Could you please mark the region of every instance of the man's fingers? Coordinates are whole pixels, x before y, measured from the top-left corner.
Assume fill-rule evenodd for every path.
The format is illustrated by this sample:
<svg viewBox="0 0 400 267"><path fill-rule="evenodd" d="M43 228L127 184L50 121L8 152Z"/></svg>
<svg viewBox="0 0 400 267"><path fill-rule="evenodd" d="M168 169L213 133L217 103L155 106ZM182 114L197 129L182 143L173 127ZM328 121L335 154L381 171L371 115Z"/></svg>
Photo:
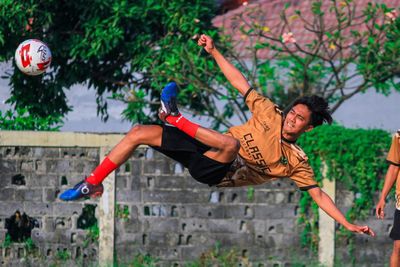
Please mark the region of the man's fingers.
<svg viewBox="0 0 400 267"><path fill-rule="evenodd" d="M373 237L375 236L375 234L372 229L368 226L359 226L355 225L355 226L352 230L352 231L357 233L360 234L367 234Z"/></svg>
<svg viewBox="0 0 400 267"><path fill-rule="evenodd" d="M382 211L378 208L376 208L376 217L379 218L380 218L381 212Z"/></svg>
<svg viewBox="0 0 400 267"><path fill-rule="evenodd" d="M373 230L368 227L368 229L365 233L373 237L375 236L375 233L372 231Z"/></svg>
<svg viewBox="0 0 400 267"><path fill-rule="evenodd" d="M371 229L367 226L363 226L361 229L362 233L367 234L371 236L375 236L375 233L371 230L373 229Z"/></svg>
<svg viewBox="0 0 400 267"><path fill-rule="evenodd" d="M197 34L193 35L191 39L194 41L197 41L197 44L200 46L205 46L206 42L204 38L203 39L203 35L202 35Z"/></svg>
<svg viewBox="0 0 400 267"><path fill-rule="evenodd" d="M382 219L384 218L384 214L385 215L383 210L381 210L379 214L379 218Z"/></svg>
<svg viewBox="0 0 400 267"><path fill-rule="evenodd" d="M377 209L376 207L376 215L378 219L383 219L385 214L384 215L384 211L383 209L378 207Z"/></svg>

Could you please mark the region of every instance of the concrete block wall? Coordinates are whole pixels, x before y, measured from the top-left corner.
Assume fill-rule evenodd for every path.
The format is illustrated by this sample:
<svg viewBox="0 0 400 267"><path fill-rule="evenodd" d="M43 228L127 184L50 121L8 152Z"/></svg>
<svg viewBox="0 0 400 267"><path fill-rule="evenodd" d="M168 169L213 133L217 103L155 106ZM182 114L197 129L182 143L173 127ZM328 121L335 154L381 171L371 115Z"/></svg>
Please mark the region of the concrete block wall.
<svg viewBox="0 0 400 267"><path fill-rule="evenodd" d="M96 219L101 220L98 210L102 200L88 200L77 202L61 202L57 197L61 191L75 184L91 172L101 159L105 147L113 147L122 136L71 134L62 133L0 132L0 245L0 266L48 266L52 264L69 266L102 264L100 253L109 252L120 263L131 263L137 254L148 254L157 259L158 266L183 266L217 247L226 250L235 249L239 256L247 257L254 266L275 267L288 266L301 262L307 265L319 258L300 248L299 238L301 229L298 225L298 202L301 193L289 179L276 181L254 188L254 192L249 192L249 188L225 189L210 188L195 181L179 164L147 147L140 147L125 164L116 170L115 175L115 207L115 227L107 230L113 232L115 242L103 245L102 252L98 242L91 242L89 231L78 228L78 222L84 208L91 205L96 207ZM375 219L372 209L369 219L365 223L371 225L378 235L373 239L360 235L355 236L355 257L350 256L348 245L338 237L336 241L336 263L340 266L368 266L385 266L391 252L392 242L387 236L392 224L394 205L391 201L387 206L387 217L383 222ZM25 242L15 242L7 245L5 223L18 209L38 221L38 225L32 231L31 237L36 249L30 249ZM354 196L338 184L336 192L336 203L344 213L354 201ZM376 201L377 196L371 196L371 201Z"/></svg>
<svg viewBox="0 0 400 267"><path fill-rule="evenodd" d="M82 213L83 207L88 204L97 205L96 201L90 201L71 203L63 202L57 199L59 192L81 180L92 168L98 164L98 148L58 148L24 147L15 146L11 147L2 146L0 150L0 242L0 266L15 266L30 265L34 266L52 264L66 264L79 262L86 263L97 263L98 251L96 243L87 241L87 231L79 228L77 222ZM7 231L5 222L18 211L26 214L37 222L31 233L31 239L36 247L30 248L26 242L12 242L8 245L5 239Z"/></svg>
<svg viewBox="0 0 400 267"><path fill-rule="evenodd" d="M201 255L220 245L224 250L235 249L239 256L247 257L257 266L285 266L304 257L304 253L299 244L299 228L297 222L298 203L300 193L289 179L277 181L255 188L252 197L247 188L227 189L217 189L198 183L176 162L149 148L143 148L135 153L127 163L116 171L116 205L121 209L129 209L129 217L116 215L116 256L119 262L128 262L138 253L149 254L158 259L161 266L181 266L185 263L199 259Z"/></svg>
<svg viewBox="0 0 400 267"><path fill-rule="evenodd" d="M389 266L389 260L392 252L393 242L388 236L393 225L393 217L395 209L394 196L388 197L385 210L385 220L377 220L375 213L375 205L379 197L379 192L369 198L373 204L366 220L356 222L362 225L369 225L374 231L376 235L374 238L364 235L355 235L353 247L354 255L350 254L351 247L341 235L338 224L336 222L336 251L335 262L339 264L342 263L346 263L346 266L351 266L350 263L354 262L354 266L377 267ZM337 204L343 212L347 212L354 201L354 194L344 188L343 184L338 184L336 200Z"/></svg>

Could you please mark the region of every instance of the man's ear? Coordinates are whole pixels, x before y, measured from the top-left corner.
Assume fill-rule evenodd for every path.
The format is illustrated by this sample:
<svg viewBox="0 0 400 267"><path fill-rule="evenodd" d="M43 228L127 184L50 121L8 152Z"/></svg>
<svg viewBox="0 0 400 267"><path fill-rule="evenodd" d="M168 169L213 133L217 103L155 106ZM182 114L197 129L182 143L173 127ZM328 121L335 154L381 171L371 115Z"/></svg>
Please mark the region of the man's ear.
<svg viewBox="0 0 400 267"><path fill-rule="evenodd" d="M314 129L314 126L312 125L308 125L305 130L304 132L309 132Z"/></svg>

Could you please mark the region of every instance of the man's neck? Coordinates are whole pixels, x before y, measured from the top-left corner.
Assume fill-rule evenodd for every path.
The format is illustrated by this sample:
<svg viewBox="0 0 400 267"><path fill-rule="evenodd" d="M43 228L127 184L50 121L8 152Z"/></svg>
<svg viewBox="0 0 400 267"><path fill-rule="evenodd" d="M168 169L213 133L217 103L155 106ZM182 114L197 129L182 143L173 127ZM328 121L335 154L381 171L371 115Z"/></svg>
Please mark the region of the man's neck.
<svg viewBox="0 0 400 267"><path fill-rule="evenodd" d="M287 134L286 137L282 133L282 140L288 143L292 144L296 143L297 139L298 138L287 138Z"/></svg>
<svg viewBox="0 0 400 267"><path fill-rule="evenodd" d="M294 135L288 134L284 132L282 132L282 140L284 140L286 142L291 143L295 143L297 140L299 136L298 135Z"/></svg>

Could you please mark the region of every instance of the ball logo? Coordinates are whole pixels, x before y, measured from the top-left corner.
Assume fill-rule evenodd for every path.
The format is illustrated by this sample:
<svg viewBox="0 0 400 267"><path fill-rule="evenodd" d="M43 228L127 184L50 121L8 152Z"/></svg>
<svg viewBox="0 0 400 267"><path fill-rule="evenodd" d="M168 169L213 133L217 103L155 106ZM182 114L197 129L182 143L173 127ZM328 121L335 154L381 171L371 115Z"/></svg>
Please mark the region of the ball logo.
<svg viewBox="0 0 400 267"><path fill-rule="evenodd" d="M30 49L30 45L29 43L23 46L22 47L20 51L21 61L22 66L25 67L29 66L31 63L31 59L29 53Z"/></svg>
<svg viewBox="0 0 400 267"><path fill-rule="evenodd" d="M43 45L41 45L38 50L37 52L40 54L40 58L42 62L37 64L38 69L41 70L45 70L48 66L50 64L51 60L49 60L45 61L47 56L46 49L47 48Z"/></svg>
<svg viewBox="0 0 400 267"><path fill-rule="evenodd" d="M47 60L46 59L46 47L43 45L41 45L38 49L37 51L40 55L40 59L43 61Z"/></svg>
<svg viewBox="0 0 400 267"><path fill-rule="evenodd" d="M88 194L89 193L89 189L85 184L85 186L81 188L82 195L83 194Z"/></svg>
<svg viewBox="0 0 400 267"><path fill-rule="evenodd" d="M38 63L37 66L39 70L45 70L50 63L51 62L50 60L42 63Z"/></svg>

